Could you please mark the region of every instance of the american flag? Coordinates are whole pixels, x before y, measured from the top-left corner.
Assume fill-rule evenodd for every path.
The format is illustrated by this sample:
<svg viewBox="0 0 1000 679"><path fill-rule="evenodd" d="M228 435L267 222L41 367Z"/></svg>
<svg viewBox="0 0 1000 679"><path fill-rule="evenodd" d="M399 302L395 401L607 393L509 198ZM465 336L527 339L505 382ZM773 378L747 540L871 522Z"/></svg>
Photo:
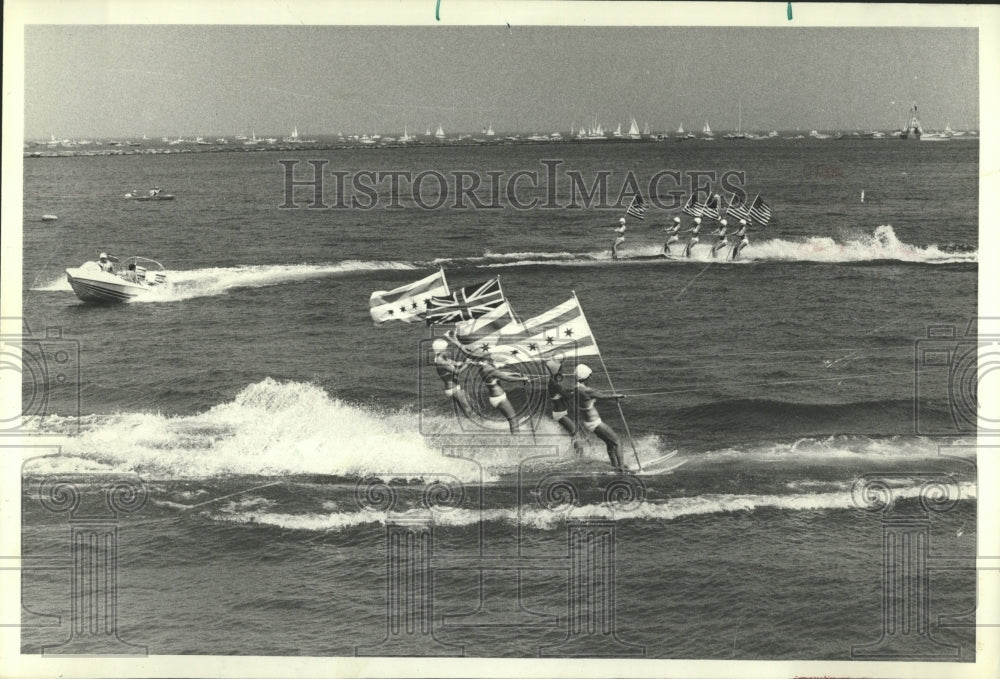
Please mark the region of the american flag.
<svg viewBox="0 0 1000 679"><path fill-rule="evenodd" d="M750 208L750 213L753 220L761 224L766 225L770 220L772 213L771 209L758 194Z"/></svg>
<svg viewBox="0 0 1000 679"><path fill-rule="evenodd" d="M446 296L431 297L427 303L426 320L428 325L437 324L456 323L462 321L466 321L479 317L505 304L505 300L498 278L494 278L483 283L467 286Z"/></svg>
<svg viewBox="0 0 1000 679"><path fill-rule="evenodd" d="M627 214L640 220L644 219L644 215L648 207L644 202L641 195L635 195L631 204L627 210Z"/></svg>
<svg viewBox="0 0 1000 679"><path fill-rule="evenodd" d="M695 201L695 197L693 193L681 211L694 217L698 217L702 216L703 206Z"/></svg>
<svg viewBox="0 0 1000 679"><path fill-rule="evenodd" d="M750 208L734 193L727 209L727 216L732 216L738 219L751 220Z"/></svg>
<svg viewBox="0 0 1000 679"><path fill-rule="evenodd" d="M435 295L446 295L450 293L443 269L419 281L388 291L375 291L370 296L370 315L377 325L390 320L412 323L422 320L428 301Z"/></svg>
<svg viewBox="0 0 1000 679"><path fill-rule="evenodd" d="M721 217L719 210L721 206L721 200L718 194L710 195L704 206L702 208L702 215L719 221Z"/></svg>

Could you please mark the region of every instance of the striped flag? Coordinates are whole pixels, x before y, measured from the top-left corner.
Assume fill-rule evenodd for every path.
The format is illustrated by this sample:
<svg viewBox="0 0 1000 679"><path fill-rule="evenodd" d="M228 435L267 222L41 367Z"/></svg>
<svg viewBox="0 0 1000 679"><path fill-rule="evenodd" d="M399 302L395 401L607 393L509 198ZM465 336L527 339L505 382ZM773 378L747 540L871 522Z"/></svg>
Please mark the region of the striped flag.
<svg viewBox="0 0 1000 679"><path fill-rule="evenodd" d="M497 277L482 283L467 286L448 295L431 297L427 304L426 321L428 325L452 323L474 319L496 309L505 303L505 299Z"/></svg>
<svg viewBox="0 0 1000 679"><path fill-rule="evenodd" d="M504 365L545 360L552 358L563 360L599 355L597 344L577 299L573 298L525 322L511 322L495 333L478 338L474 348L490 353L498 365Z"/></svg>
<svg viewBox="0 0 1000 679"><path fill-rule="evenodd" d="M771 209L758 194L750 208L750 213L754 221L766 225L770 220L772 213Z"/></svg>
<svg viewBox="0 0 1000 679"><path fill-rule="evenodd" d="M694 217L698 217L702 216L703 206L695 201L695 197L693 193L681 211Z"/></svg>
<svg viewBox="0 0 1000 679"><path fill-rule="evenodd" d="M631 204L627 210L627 214L640 220L644 220L644 215L648 208L648 207L644 202L641 195L635 195Z"/></svg>
<svg viewBox="0 0 1000 679"><path fill-rule="evenodd" d="M375 291L370 296L370 315L377 325L390 320L397 320L408 323L417 322L423 319L427 303L432 296L449 294L449 290L443 269L417 282L388 291Z"/></svg>
<svg viewBox="0 0 1000 679"><path fill-rule="evenodd" d="M457 323L455 329L455 336L462 344L475 344L484 338L496 335L513 320L513 312L508 302L504 301L500 306L474 319Z"/></svg>
<svg viewBox="0 0 1000 679"><path fill-rule="evenodd" d="M706 202L702 208L702 215L717 220L722 219L719 210L721 206L721 200L719 194L713 194L715 195L710 195Z"/></svg>
<svg viewBox="0 0 1000 679"><path fill-rule="evenodd" d="M734 193L727 209L727 216L732 216L738 219L749 220L751 219L750 211L746 203L745 203Z"/></svg>

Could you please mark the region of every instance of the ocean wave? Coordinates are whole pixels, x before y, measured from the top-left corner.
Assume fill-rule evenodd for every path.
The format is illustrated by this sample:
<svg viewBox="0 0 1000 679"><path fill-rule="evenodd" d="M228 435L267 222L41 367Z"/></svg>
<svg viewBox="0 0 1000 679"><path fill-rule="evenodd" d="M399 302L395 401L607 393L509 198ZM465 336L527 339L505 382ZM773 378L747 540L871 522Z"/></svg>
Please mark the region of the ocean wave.
<svg viewBox="0 0 1000 679"><path fill-rule="evenodd" d="M579 469L603 470L608 462L602 445L588 446L583 459L573 459L569 440L549 417L539 420L534 433L527 432L518 440L550 450L527 463L503 421L482 422L483 429L464 430L456 417L409 409L391 410L349 403L330 396L324 389L307 382L279 382L269 378L245 387L234 399L194 415L172 416L151 412L130 412L69 418L53 415L26 419L25 426L30 432L54 437L64 453L34 461L26 473L43 473L106 470L137 472L151 479L209 478L236 475L267 476L318 475L357 478L412 479L444 474L462 481L493 481L504 474L527 469L546 469L571 461ZM810 464L825 459L853 458L939 458L941 440L916 437L874 437L841 435L718 449L686 455L693 464L712 463L729 458L803 460ZM638 430L634 438L639 459L651 460L676 447L659 435ZM823 410L830 406L801 406Z"/></svg>
<svg viewBox="0 0 1000 679"><path fill-rule="evenodd" d="M295 514L263 511L232 511L205 513L209 518L222 522L268 526L289 530L316 532L336 531L368 524L384 524L401 520L437 526L456 527L476 525L480 522L510 524L541 530L552 530L571 520L650 521L669 521L684 517L731 513L750 513L760 510L772 509L788 511L847 510L858 508L857 499L848 491L782 494L714 494L672 498L666 501L636 503L625 507L610 503L588 504L548 509L536 506L497 507L478 510L458 508L441 511L414 509L398 512L363 511ZM897 499L917 498L925 489L922 483L894 487L893 496ZM974 500L977 496L976 483L960 482L956 500Z"/></svg>

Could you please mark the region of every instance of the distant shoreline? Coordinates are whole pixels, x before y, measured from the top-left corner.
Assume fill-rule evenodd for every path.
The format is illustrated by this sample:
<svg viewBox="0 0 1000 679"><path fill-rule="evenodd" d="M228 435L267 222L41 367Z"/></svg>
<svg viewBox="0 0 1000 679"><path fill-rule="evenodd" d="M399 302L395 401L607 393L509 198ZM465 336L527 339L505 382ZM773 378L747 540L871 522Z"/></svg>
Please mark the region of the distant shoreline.
<svg viewBox="0 0 1000 679"><path fill-rule="evenodd" d="M469 147L519 145L547 145L566 144L579 145L602 144L626 144L703 143L715 141L726 143L767 141L771 142L800 141L862 140L869 141L905 141L892 134L877 139L869 135L849 133L827 138L817 138L806 135L771 137L766 136L737 139L729 139L719 136L710 139L699 137L692 138L674 137L631 139L627 138L534 140L525 138L482 141L474 139L400 143L396 142L369 144L349 142L285 143L259 145L227 144L186 144L180 148L157 146L118 145L106 148L66 148L24 149L23 158L43 158L182 154L197 153L243 153L309 151L371 150L408 148ZM978 141L978 135L967 134L963 136L949 138L945 141Z"/></svg>

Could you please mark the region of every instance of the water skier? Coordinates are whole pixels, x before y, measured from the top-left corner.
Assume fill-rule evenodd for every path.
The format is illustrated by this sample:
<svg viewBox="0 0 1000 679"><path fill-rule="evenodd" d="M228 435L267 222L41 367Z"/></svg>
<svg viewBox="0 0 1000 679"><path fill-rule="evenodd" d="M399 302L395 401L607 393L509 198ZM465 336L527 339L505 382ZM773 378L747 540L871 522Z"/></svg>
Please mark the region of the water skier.
<svg viewBox="0 0 1000 679"><path fill-rule="evenodd" d="M674 224L670 227L665 227L663 230L670 236L664 245L663 253L667 255L671 255L670 246L679 240L678 232L679 232L681 225L681 221L680 217L673 217Z"/></svg>
<svg viewBox="0 0 1000 679"><path fill-rule="evenodd" d="M745 219L740 219L740 229L733 236L741 238L733 247L731 257L733 261L737 260L743 248L745 248L749 243L747 233L748 227Z"/></svg>
<svg viewBox="0 0 1000 679"><path fill-rule="evenodd" d="M458 380L460 372L467 367L468 361L457 361L447 355L448 343L445 339L438 338L433 341L432 346L434 353L434 364L438 375L444 383L444 392L459 408L468 419L472 417L472 409L467 397Z"/></svg>
<svg viewBox="0 0 1000 679"><path fill-rule="evenodd" d="M578 455L582 453L582 443L576 438L577 429L574 420L570 418L568 412L573 392L565 385L561 361L550 360L545 363L550 375L548 386L548 395L552 409L552 418L562 426L571 437L574 449Z"/></svg>
<svg viewBox="0 0 1000 679"><path fill-rule="evenodd" d="M694 227L686 231L693 234L685 248L684 255L686 258L690 258L693 247L699 242L698 233L700 229L701 221L701 217L694 217Z"/></svg>
<svg viewBox="0 0 1000 679"><path fill-rule="evenodd" d="M488 391L488 402L503 414L508 423L511 434L517 434L519 429L515 412L507 397L506 393L500 384L500 380L529 383L532 379L516 373L499 370L495 365L494 357L487 352L472 350L464 346L456 340L453 334L449 332L446 337L464 353L475 361L474 365L480 372Z"/></svg>
<svg viewBox="0 0 1000 679"><path fill-rule="evenodd" d="M620 226L612 230L617 234L617 236L611 249L612 259L617 260L618 258L618 247L623 244L625 240L626 222L625 218L620 218L619 222Z"/></svg>
<svg viewBox="0 0 1000 679"><path fill-rule="evenodd" d="M717 252L727 246L728 244L726 233L727 227L727 220L721 219L719 229L712 233L719 237L716 243L713 247L711 253L713 259L717 257Z"/></svg>
<svg viewBox="0 0 1000 679"><path fill-rule="evenodd" d="M622 463L620 451L620 441L615 433L601 418L595 404L598 399L625 399L625 394L603 393L593 388L586 383L592 372L591 368L585 364L579 364L576 368L576 392L579 402L580 412L583 418L582 426L589 431L593 432L606 444L608 456L615 471L621 473L629 470Z"/></svg>
<svg viewBox="0 0 1000 679"><path fill-rule="evenodd" d="M488 389L488 399L490 404L503 414L507 421L512 435L518 433L518 424L515 412L503 388L500 384L501 380L526 383L531 381L531 378L513 372L503 371L497 368L493 357L489 354L482 355L477 365Z"/></svg>

